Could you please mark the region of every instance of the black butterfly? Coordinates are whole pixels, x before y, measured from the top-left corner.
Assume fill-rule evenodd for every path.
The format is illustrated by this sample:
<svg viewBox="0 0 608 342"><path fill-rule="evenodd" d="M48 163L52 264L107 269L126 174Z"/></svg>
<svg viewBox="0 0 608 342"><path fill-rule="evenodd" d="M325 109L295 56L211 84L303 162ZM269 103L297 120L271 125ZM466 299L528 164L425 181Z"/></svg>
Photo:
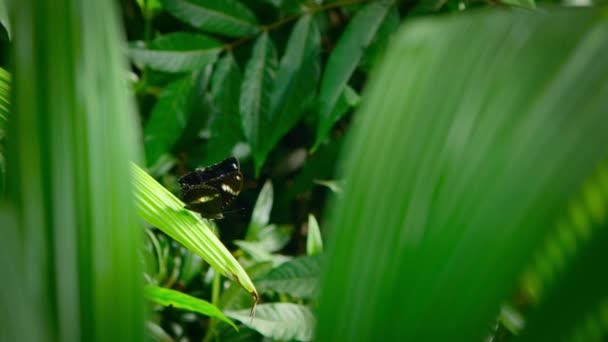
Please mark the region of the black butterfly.
<svg viewBox="0 0 608 342"><path fill-rule="evenodd" d="M243 182L243 178L238 160L234 157L230 157L218 163L202 169L196 169L177 179L181 187L181 195L182 199L186 204L187 209L200 213L203 218L214 219L218 219L223 217L222 212L225 208L241 191Z"/></svg>

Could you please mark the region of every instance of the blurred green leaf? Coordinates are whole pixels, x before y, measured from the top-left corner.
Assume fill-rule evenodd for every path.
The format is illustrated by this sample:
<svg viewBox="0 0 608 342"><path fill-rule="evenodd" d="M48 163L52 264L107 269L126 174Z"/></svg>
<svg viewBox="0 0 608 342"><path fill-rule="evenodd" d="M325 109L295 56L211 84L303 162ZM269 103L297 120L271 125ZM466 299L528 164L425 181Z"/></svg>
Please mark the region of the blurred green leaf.
<svg viewBox="0 0 608 342"><path fill-rule="evenodd" d="M274 82L271 95L269 117L266 124L261 127L258 139L259 145L252 146L256 174L258 174L265 161L267 154L278 142L300 119L313 100L320 72L320 33L311 15L304 15L295 25L289 37L285 53L280 62Z"/></svg>
<svg viewBox="0 0 608 342"><path fill-rule="evenodd" d="M263 135L269 124L272 85L275 77L275 72L277 65L276 52L274 46L267 33L263 33L256 41L254 45L251 57L247 63L244 74L239 105L244 134L247 139L252 151L259 151L263 142L261 140L267 138Z"/></svg>
<svg viewBox="0 0 608 342"><path fill-rule="evenodd" d="M360 62L359 67L369 72L374 65L381 59L385 52L393 35L398 28L400 23L400 18L398 9L393 6L389 10L380 26L377 30L375 36L365 51Z"/></svg>
<svg viewBox="0 0 608 342"><path fill-rule="evenodd" d="M250 308L253 303L251 297L243 291L233 282L227 289L222 292L218 305L222 310L236 310ZM261 277L270 271L273 267L273 262L260 262L246 268L246 272L253 279Z"/></svg>
<svg viewBox="0 0 608 342"><path fill-rule="evenodd" d="M5 193L6 179L5 175L6 171L5 162L5 151L4 146L6 134L7 121L9 112L10 100L10 81L11 83L10 73L0 67L0 199L2 199Z"/></svg>
<svg viewBox="0 0 608 342"><path fill-rule="evenodd" d="M144 127L144 138L146 157L146 164L150 167L156 165L163 154L169 152L171 148L180 137L188 122L191 114L192 87L192 77L189 75L169 84L163 91L152 111L149 118Z"/></svg>
<svg viewBox="0 0 608 342"><path fill-rule="evenodd" d="M245 238L249 241L257 240L259 232L269 223L273 202L273 187L271 181L267 179L259 194L252 212L251 221Z"/></svg>
<svg viewBox="0 0 608 342"><path fill-rule="evenodd" d="M317 341L358 340L475 340L484 335L503 301L511 295L527 262L586 177L608 156L608 118L605 114L608 106L608 59L602 57L608 48L608 24L593 10L543 12L476 12L469 15L411 21L395 38L368 90L349 140L344 192L334 209L327 267L324 273ZM542 318L548 325L556 316L549 313ZM361 282L361 274L374 281ZM556 335L561 328L553 323Z"/></svg>
<svg viewBox="0 0 608 342"><path fill-rule="evenodd" d="M198 34L194 34L182 32L178 32L161 36L152 42L149 48L137 47L133 46L130 50L130 55L135 63L144 65L156 70L170 72L183 72L203 69L206 65L214 62L222 49L222 44L214 39Z"/></svg>
<svg viewBox="0 0 608 342"><path fill-rule="evenodd" d="M184 203L163 187L136 165L132 164L135 184L135 196L139 215L149 223L158 228L178 242L201 257L218 271L228 276L246 289L254 298L258 298L255 287L242 267L216 236L208 225L207 220L201 220L198 215L184 208Z"/></svg>
<svg viewBox="0 0 608 342"><path fill-rule="evenodd" d="M521 340L534 341L539 339L552 340L568 337L572 340L604 340L608 334L608 322L605 315L608 309L608 275L604 270L604 263L598 261L606 259L606 246L608 242L608 162L604 161L593 175L587 179L568 205L568 210L563 211L554 227L537 250L534 260L525 274L523 284L524 292L530 296L530 301L538 304L529 315Z"/></svg>
<svg viewBox="0 0 608 342"><path fill-rule="evenodd" d="M288 294L293 297L311 299L316 297L318 293L319 281L321 274L321 259L320 255L312 256L299 257L284 263L275 268L263 277L255 280L258 289L262 292L272 291L283 294Z"/></svg>
<svg viewBox="0 0 608 342"><path fill-rule="evenodd" d="M311 310L306 306L287 303L273 303L271 304L262 304L257 306L255 317L251 319L249 310L229 311L224 311L227 316L240 321L245 325L260 332L264 336L278 340L288 340L311 341L314 335L315 319Z"/></svg>
<svg viewBox="0 0 608 342"><path fill-rule="evenodd" d="M8 12L6 6L5 0L1 0L3 1L0 1L0 25L2 25L6 31L8 35L8 38L11 39L11 34L12 36Z"/></svg>
<svg viewBox="0 0 608 342"><path fill-rule="evenodd" d="M290 241L293 230L293 226L289 225L276 225L272 224L263 228L258 232L257 237L257 242L263 250L270 252L276 252L280 250L287 245L288 242Z"/></svg>
<svg viewBox="0 0 608 342"><path fill-rule="evenodd" d="M206 159L209 164L214 164L233 154L233 149L237 143L244 141L244 137L239 110L239 105L240 89L242 81L242 76L238 67L231 53L228 53L218 61L211 83L211 91L214 102L218 109L217 113L212 119L210 125L210 138L207 147Z"/></svg>
<svg viewBox="0 0 608 342"><path fill-rule="evenodd" d="M517 7L521 7L525 8L534 9L536 8L535 0L501 0L501 3Z"/></svg>
<svg viewBox="0 0 608 342"><path fill-rule="evenodd" d="M182 256L183 262L181 267L179 279L183 284L187 285L196 277L201 275L202 268L203 264L203 261L198 255L186 249Z"/></svg>
<svg viewBox="0 0 608 342"><path fill-rule="evenodd" d="M146 5L148 11L152 10L156 10L162 8L162 6L160 0L136 0L137 3L144 12L146 8Z"/></svg>
<svg viewBox="0 0 608 342"><path fill-rule="evenodd" d="M275 262L272 254L264 249L259 243L240 240L235 240L234 243L236 245L244 251L251 256L252 259L256 262L268 262L270 261Z"/></svg>
<svg viewBox="0 0 608 342"><path fill-rule="evenodd" d="M99 1L85 2L69 0L24 0L11 3L15 30L12 48L13 86L7 145L8 201L14 209L17 233L7 244L18 245L21 253L13 256L11 260L22 260L24 276L19 290L3 287L2 292L25 297L17 299L29 313L25 318L16 315L9 321L2 320L1 332L7 323L29 338L11 339L21 341L140 341L144 339L141 266L139 256L142 230L133 205L132 184L129 162L140 158L137 127L134 106L129 97L125 53L114 2Z"/></svg>
<svg viewBox="0 0 608 342"><path fill-rule="evenodd" d="M341 119L344 115L348 113L350 108L357 106L360 101L360 97L354 89L348 85L346 85L336 105L333 110L331 117L335 118L336 122ZM320 131L317 131L317 139L319 139L318 143L315 143L311 150L311 153L315 153L318 148L325 139L331 130L331 126L323 137L318 135Z"/></svg>
<svg viewBox="0 0 608 342"><path fill-rule="evenodd" d="M253 34L258 31L257 20L254 14L245 6L238 1L234 0L224 0L220 1L212 0L162 0L163 6L172 14L179 19L205 32L220 34L230 37L239 37Z"/></svg>
<svg viewBox="0 0 608 342"><path fill-rule="evenodd" d="M325 69L321 83L319 98L320 105L319 112L320 117L314 149L318 146L327 135L334 123L339 119L340 111L336 112L334 109L350 78L357 66L365 50L371 43L388 13L390 13L390 8L383 4L373 2L363 6L351 20L330 56Z"/></svg>
<svg viewBox="0 0 608 342"><path fill-rule="evenodd" d="M148 337L150 341L163 342L174 342L174 341L171 337L162 327L157 324L150 321L146 321L146 330L147 334L146 337Z"/></svg>
<svg viewBox="0 0 608 342"><path fill-rule="evenodd" d="M0 67L0 143L4 140L6 133L5 133L7 122L9 110L10 102L10 88L11 78L10 73Z"/></svg>
<svg viewBox="0 0 608 342"><path fill-rule="evenodd" d="M146 286L144 289L144 294L147 299L164 306L170 306L199 313L211 317L217 318L230 325L236 330L238 330L237 326L229 319L214 305L206 301L175 290L154 286Z"/></svg>
<svg viewBox="0 0 608 342"><path fill-rule="evenodd" d="M307 249L307 255L312 256L321 253L323 250L323 243L321 234L319 226L317 221L313 214L308 214L308 229L306 251Z"/></svg>

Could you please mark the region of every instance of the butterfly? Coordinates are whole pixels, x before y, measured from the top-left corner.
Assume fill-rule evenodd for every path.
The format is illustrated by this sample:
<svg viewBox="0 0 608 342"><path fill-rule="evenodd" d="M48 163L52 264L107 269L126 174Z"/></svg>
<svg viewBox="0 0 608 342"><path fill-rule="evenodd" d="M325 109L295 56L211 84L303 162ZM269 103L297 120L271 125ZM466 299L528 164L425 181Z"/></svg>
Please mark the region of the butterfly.
<svg viewBox="0 0 608 342"><path fill-rule="evenodd" d="M218 219L223 218L223 211L234 199L240 193L243 183L243 178L238 160L234 157L230 157L216 164L203 168L198 168L186 174L177 180L181 188L181 195L182 199L186 204L185 208L198 213L204 218L213 219Z"/></svg>

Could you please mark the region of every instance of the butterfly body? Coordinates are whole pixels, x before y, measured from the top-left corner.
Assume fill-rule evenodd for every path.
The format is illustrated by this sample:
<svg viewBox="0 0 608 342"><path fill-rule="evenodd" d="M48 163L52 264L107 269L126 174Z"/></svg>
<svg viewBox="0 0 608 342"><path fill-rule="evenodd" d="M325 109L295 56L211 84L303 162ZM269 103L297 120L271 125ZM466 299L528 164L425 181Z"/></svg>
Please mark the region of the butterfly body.
<svg viewBox="0 0 608 342"><path fill-rule="evenodd" d="M179 178L178 182L181 188L181 195L182 199L186 204L187 209L200 213L203 218L216 219L223 217L222 212L234 199L241 191L243 182L243 178L238 160L234 157L230 157L218 163L202 169L196 169Z"/></svg>

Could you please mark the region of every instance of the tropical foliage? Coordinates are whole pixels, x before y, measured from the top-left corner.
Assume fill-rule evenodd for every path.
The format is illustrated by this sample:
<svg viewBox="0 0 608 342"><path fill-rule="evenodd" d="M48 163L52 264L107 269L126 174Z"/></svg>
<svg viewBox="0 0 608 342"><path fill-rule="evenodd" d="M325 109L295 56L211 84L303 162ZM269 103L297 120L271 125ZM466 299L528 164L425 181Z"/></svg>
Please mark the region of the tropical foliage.
<svg viewBox="0 0 608 342"><path fill-rule="evenodd" d="M581 3L585 9L520 0L499 1L295 0L121 0L122 26L110 2L82 2L75 0L0 1L0 226L0 269L5 275L0 298L0 340L205 340L288 341L413 340L418 341L603 340L608 336L608 278L602 267L606 259L608 196L608 117L608 12L601 4ZM224 211L222 220L207 220L184 208L177 179L190 170L212 164L236 155L245 179L240 195Z"/></svg>

